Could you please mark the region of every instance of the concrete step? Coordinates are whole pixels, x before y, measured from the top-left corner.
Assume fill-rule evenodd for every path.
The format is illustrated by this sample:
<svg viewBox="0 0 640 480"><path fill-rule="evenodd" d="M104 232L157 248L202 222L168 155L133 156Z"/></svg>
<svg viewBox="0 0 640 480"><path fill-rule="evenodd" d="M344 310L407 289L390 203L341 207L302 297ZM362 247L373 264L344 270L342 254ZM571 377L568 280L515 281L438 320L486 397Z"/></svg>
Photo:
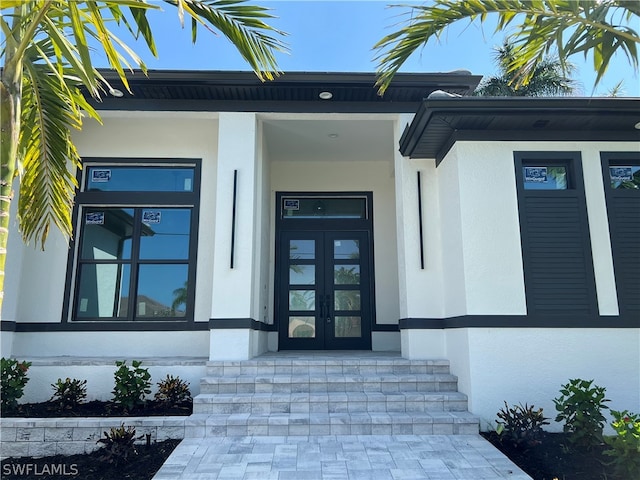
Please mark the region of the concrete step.
<svg viewBox="0 0 640 480"><path fill-rule="evenodd" d="M360 358L356 359L342 358L299 358L295 359L287 358L271 358L267 356L245 361L207 361L207 376L272 375L341 375L345 374L358 375L385 374L449 374L449 361L442 359L426 360L409 360L401 358Z"/></svg>
<svg viewBox="0 0 640 480"><path fill-rule="evenodd" d="M344 374L284 375L280 374L268 375L244 375L240 374L236 376L205 376L201 381L200 389L201 393L231 394L236 393L316 393L339 392L381 392L386 393L409 392L450 392L457 391L457 377L449 374Z"/></svg>
<svg viewBox="0 0 640 480"><path fill-rule="evenodd" d="M424 392L400 392L394 393L372 392L332 392L330 393L272 393L200 394L194 398L193 413L222 414L247 413L258 414L305 413L336 413L393 412L412 413L452 411L458 412L468 410L467 396L458 392L444 392L438 393Z"/></svg>
<svg viewBox="0 0 640 480"><path fill-rule="evenodd" d="M464 435L477 434L479 430L479 419L468 412L429 412L413 413L391 412L368 412L366 413L328 413L322 414L310 413L256 414L248 413L224 414L195 414L190 416L185 425L185 434L186 438L220 436L261 436L336 435Z"/></svg>

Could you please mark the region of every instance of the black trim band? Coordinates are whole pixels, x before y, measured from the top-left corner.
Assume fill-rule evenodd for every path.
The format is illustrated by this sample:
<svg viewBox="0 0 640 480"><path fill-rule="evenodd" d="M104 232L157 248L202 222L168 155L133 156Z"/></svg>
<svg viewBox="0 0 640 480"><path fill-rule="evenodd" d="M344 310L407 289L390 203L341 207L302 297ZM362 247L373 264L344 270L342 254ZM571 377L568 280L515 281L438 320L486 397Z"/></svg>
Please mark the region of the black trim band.
<svg viewBox="0 0 640 480"><path fill-rule="evenodd" d="M112 323L100 322L79 322L57 323L42 322L24 323L19 323L8 321L2 321L1 326L1 331L28 332L58 332L81 331L93 331L97 332L102 331L203 331L208 330L208 326L207 322L131 322Z"/></svg>
<svg viewBox="0 0 640 480"><path fill-rule="evenodd" d="M217 318L209 320L208 325L210 330L223 329L248 329L262 331L276 331L275 325L269 325L251 318Z"/></svg>
<svg viewBox="0 0 640 480"><path fill-rule="evenodd" d="M568 315L546 316L514 315L466 315L447 318L404 318L399 320L399 330L418 329L435 329L475 327L520 328L640 328L640 322L631 316L590 316Z"/></svg>
<svg viewBox="0 0 640 480"><path fill-rule="evenodd" d="M372 331L375 332L399 332L399 325L397 324L375 324L373 325L372 326Z"/></svg>

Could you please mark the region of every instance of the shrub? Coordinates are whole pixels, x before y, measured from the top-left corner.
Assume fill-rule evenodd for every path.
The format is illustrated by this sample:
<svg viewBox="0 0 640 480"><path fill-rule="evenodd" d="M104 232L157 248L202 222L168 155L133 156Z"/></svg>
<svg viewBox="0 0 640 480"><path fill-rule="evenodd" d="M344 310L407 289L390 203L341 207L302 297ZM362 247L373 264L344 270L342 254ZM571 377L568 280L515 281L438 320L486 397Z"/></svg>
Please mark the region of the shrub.
<svg viewBox="0 0 640 480"><path fill-rule="evenodd" d="M553 400L558 414L554 420L565 422L563 429L568 435L569 441L575 445L588 449L601 443L605 419L601 411L608 408L604 403L610 401L605 398L605 388L593 385L593 380L588 381L580 379L570 379L570 381L560 389L561 396Z"/></svg>
<svg viewBox="0 0 640 480"><path fill-rule="evenodd" d="M157 383L158 387L158 391L155 395L154 399L169 406L176 406L191 399L191 395L188 384L178 377L167 375L167 378Z"/></svg>
<svg viewBox="0 0 640 480"><path fill-rule="evenodd" d="M109 432L104 431L104 438L99 439L96 443L100 443L104 445L101 450L104 454L99 458L103 461L117 465L128 460L130 456L137 456L137 450L135 444L135 440L142 438L142 436L136 438L136 432L135 428L130 426L126 428L123 423L119 428L112 427Z"/></svg>
<svg viewBox="0 0 640 480"><path fill-rule="evenodd" d="M611 425L616 432L616 436L605 437L604 441L611 449L605 450L603 454L614 458L610 464L614 466L615 472L623 478L640 478L640 415L631 413L626 410L620 412L611 410L614 420Z"/></svg>
<svg viewBox="0 0 640 480"><path fill-rule="evenodd" d="M27 372L32 362L19 362L15 359L8 359L3 357L0 359L1 395L1 408L4 410L12 410L18 407L18 400L23 396L25 386L29 380Z"/></svg>
<svg viewBox="0 0 640 480"><path fill-rule="evenodd" d="M137 406L144 405L145 400L145 396L151 392L150 386L151 386L150 375L147 369L140 367L142 361L132 360L132 369L126 365L126 361L116 361L116 366L119 367L114 373L115 381L115 386L113 392L113 399L115 403L121 405L128 411Z"/></svg>
<svg viewBox="0 0 640 480"><path fill-rule="evenodd" d="M535 410L533 405L516 405L510 408L506 401L504 403L505 407L498 412L497 417L499 418L497 432L502 440L510 441L514 446L519 447L525 446L530 447L537 445L541 443L542 425L549 425L548 418L544 417L542 408Z"/></svg>
<svg viewBox="0 0 640 480"><path fill-rule="evenodd" d="M86 388L87 381L67 378L63 381L59 378L56 383L50 385L54 388L54 393L51 399L52 402L56 403L60 410L70 410L82 403L86 398L87 395Z"/></svg>

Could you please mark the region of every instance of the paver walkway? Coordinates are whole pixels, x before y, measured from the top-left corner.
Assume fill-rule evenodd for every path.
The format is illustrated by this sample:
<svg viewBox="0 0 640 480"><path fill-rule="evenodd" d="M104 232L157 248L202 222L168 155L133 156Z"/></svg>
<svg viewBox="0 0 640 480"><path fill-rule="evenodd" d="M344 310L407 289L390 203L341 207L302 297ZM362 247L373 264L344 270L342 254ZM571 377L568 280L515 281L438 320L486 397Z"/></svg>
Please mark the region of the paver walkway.
<svg viewBox="0 0 640 480"><path fill-rule="evenodd" d="M417 480L469 480L496 479L531 480L528 476L480 435L328 435L324 436L260 436L189 438L182 441L155 476L154 480Z"/></svg>

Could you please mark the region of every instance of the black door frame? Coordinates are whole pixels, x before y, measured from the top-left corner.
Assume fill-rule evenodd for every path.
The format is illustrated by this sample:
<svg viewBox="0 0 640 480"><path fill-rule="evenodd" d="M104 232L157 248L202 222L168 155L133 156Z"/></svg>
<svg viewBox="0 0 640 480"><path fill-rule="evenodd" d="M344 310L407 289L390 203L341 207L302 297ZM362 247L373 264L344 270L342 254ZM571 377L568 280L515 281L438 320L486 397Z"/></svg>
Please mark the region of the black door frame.
<svg viewBox="0 0 640 480"><path fill-rule="evenodd" d="M371 334L372 328L375 323L375 299L373 227L373 211L372 192L276 192L275 284L274 307L275 322L278 328L279 350L292 349L354 349L371 350ZM284 249L283 235L287 232L315 232L319 233L332 232L357 232L366 233L367 245L367 258L362 260L368 265L368 284L366 288L367 305L362 308L362 312L368 312L367 319L363 314L362 323L362 336L352 341L344 339L329 345L318 346L318 342L311 342L308 347L302 342L293 342L288 337L288 326L283 317L289 306L280 305L281 299L280 290L286 277L288 280L288 269L283 273L284 257L288 258L288 250ZM290 197L301 198L366 198L366 218L358 219L309 219L283 218L283 200ZM322 305L316 305L316 310L318 313Z"/></svg>

